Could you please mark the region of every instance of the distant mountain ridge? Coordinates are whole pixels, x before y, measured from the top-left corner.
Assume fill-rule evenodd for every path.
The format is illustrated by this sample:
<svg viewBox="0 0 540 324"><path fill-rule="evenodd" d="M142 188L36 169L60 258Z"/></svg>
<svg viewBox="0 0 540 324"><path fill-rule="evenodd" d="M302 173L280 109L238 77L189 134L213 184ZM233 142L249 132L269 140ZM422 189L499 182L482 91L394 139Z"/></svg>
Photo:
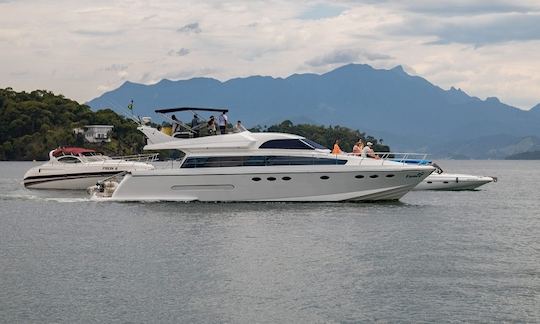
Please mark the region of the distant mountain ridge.
<svg viewBox="0 0 540 324"><path fill-rule="evenodd" d="M540 104L529 111L524 111L500 102L496 97L484 100L470 96L460 89L453 88L446 90L432 84L423 78L407 74L400 65L390 70L372 68L363 64L349 64L323 74L294 74L286 78L276 78L265 76L255 76L231 79L223 82L210 78L194 78L187 80L171 81L165 79L153 85L145 85L127 82L118 88L88 102L93 109L111 108L120 112L132 98L136 105L136 114L155 117L153 111L158 108L184 106L226 107L231 109L230 119L241 119L247 126L275 124L287 119L296 123L308 121L324 125L341 125L369 133L382 138L395 150L425 150L429 152L437 152L437 156L450 156L472 141L507 136L514 139L517 145L522 138L540 136ZM481 150L472 156L479 158L503 158L502 152L490 155L489 150Z"/></svg>

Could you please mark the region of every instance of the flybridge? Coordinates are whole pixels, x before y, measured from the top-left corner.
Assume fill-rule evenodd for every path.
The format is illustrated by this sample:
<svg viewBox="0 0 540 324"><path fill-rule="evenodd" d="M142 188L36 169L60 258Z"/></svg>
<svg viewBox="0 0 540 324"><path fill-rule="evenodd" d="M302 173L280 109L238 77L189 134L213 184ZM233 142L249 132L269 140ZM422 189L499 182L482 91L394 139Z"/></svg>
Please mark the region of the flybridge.
<svg viewBox="0 0 540 324"><path fill-rule="evenodd" d="M194 107L178 107L176 108L170 108L158 109L154 111L157 113L163 113L161 114L169 113L187 111L199 111L216 112L220 112L227 113L229 110L225 108L214 108Z"/></svg>

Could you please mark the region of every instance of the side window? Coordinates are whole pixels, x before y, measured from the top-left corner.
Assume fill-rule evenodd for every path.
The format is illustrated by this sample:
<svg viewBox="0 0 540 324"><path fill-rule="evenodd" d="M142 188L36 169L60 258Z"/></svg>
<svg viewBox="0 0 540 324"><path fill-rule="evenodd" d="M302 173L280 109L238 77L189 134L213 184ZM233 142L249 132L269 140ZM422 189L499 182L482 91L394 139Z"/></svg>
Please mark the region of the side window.
<svg viewBox="0 0 540 324"><path fill-rule="evenodd" d="M81 163L81 162L77 157L71 156L65 156L58 158L58 161L62 163L71 163L69 164Z"/></svg>
<svg viewBox="0 0 540 324"><path fill-rule="evenodd" d="M264 149L296 149L309 150L313 150L313 148L299 139L284 139L282 140L271 140L266 142L262 144L259 148Z"/></svg>
<svg viewBox="0 0 540 324"><path fill-rule="evenodd" d="M266 165L334 165L336 164L341 165L346 164L347 160L336 159L320 158L305 157L283 156L268 156Z"/></svg>
<svg viewBox="0 0 540 324"><path fill-rule="evenodd" d="M187 158L182 165L181 168L192 168L203 167L205 166L208 159L203 157L201 158Z"/></svg>
<svg viewBox="0 0 540 324"><path fill-rule="evenodd" d="M341 165L346 164L347 160L326 158L301 157L289 156L230 156L226 157L195 157L187 158L180 168L197 168L220 167L258 166L295 165Z"/></svg>

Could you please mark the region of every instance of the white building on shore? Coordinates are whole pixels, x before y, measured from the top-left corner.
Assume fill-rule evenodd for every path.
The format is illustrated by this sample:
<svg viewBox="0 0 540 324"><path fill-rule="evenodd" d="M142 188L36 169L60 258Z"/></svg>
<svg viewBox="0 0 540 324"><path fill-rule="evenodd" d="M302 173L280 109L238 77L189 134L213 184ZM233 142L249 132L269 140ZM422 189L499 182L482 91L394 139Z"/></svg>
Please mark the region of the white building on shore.
<svg viewBox="0 0 540 324"><path fill-rule="evenodd" d="M88 125L81 128L77 128L73 129L75 134L83 134L86 141L90 143L111 142L110 133L115 126L109 125Z"/></svg>

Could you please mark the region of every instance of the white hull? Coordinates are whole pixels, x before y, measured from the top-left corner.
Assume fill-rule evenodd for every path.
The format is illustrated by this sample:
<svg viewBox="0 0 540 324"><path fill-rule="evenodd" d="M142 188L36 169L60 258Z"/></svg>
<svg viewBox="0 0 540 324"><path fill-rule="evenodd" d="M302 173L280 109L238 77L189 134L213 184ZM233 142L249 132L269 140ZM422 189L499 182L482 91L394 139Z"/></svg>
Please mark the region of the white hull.
<svg viewBox="0 0 540 324"><path fill-rule="evenodd" d="M416 186L413 190L473 190L485 184L495 181L494 177L479 176L460 174L452 174L444 172L440 174L433 173L426 178L426 179Z"/></svg>
<svg viewBox="0 0 540 324"><path fill-rule="evenodd" d="M250 167L230 168L218 168L135 171L125 176L110 199L118 201L314 201L361 201L398 200L432 172L435 168L427 166L393 167L378 168L358 166L348 166L322 165L320 166L310 166L308 170L303 166Z"/></svg>
<svg viewBox="0 0 540 324"><path fill-rule="evenodd" d="M71 190L84 190L100 181L119 173L126 171L141 169L153 169L152 165L146 163L136 162L130 162L118 160L109 162L108 161L71 164L53 163L50 162L40 166L35 167L26 172L23 182L25 187L32 189L48 189Z"/></svg>

